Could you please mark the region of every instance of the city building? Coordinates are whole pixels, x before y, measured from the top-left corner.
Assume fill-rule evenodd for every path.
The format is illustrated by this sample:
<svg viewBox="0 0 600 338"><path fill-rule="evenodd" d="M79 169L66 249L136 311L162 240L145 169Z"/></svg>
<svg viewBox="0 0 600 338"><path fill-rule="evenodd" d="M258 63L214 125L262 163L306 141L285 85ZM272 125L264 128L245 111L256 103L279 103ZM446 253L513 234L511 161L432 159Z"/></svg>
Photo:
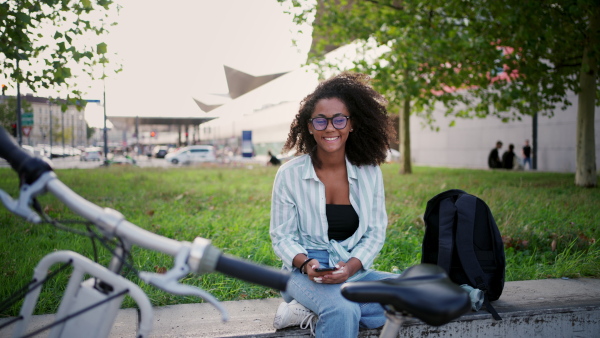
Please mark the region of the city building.
<svg viewBox="0 0 600 338"><path fill-rule="evenodd" d="M30 111L23 109L23 116L30 116L32 113L31 123L26 122L22 123L22 144L25 145L35 146L39 144L50 144L51 136L53 146L62 146L64 141L64 146L79 147L87 146L87 131L85 117L85 108L78 109L75 105L67 105L66 111L62 112L62 106L66 105L67 101L63 99L57 99L34 96L33 94L21 95L22 103L24 107L26 101L31 107Z"/></svg>

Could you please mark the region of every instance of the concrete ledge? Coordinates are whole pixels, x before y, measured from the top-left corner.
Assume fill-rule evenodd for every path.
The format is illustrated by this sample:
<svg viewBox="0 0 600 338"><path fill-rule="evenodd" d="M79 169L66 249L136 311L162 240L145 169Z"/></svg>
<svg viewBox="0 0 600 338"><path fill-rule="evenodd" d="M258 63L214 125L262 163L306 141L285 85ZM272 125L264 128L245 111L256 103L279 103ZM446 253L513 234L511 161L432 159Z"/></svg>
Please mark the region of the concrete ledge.
<svg viewBox="0 0 600 338"><path fill-rule="evenodd" d="M556 279L510 282L506 284L501 299L492 303L504 320L496 322L486 310L470 313L451 323L438 327L428 326L415 319L408 320L400 331L399 336L456 337L482 337L599 337L600 327L600 279L584 279ZM271 299L223 302L230 315L230 321L222 324L219 312L208 303L170 306L155 308L152 337L310 337L309 331L292 328L276 331L272 326L274 315L278 306L282 300L278 298ZM137 312L133 309L125 309L120 311L110 337L134 337L137 320ZM40 327L52 321L53 315L35 316L32 327ZM379 329L361 331L359 337L378 337ZM0 337L10 337L10 328L0 332ZM0 319L1 323L7 319Z"/></svg>

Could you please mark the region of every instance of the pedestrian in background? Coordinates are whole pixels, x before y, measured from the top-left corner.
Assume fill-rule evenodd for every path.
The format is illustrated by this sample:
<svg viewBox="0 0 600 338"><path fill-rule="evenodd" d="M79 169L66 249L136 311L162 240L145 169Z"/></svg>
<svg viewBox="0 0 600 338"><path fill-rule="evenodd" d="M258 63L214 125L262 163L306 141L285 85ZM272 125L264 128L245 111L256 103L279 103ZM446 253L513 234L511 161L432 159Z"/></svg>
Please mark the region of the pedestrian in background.
<svg viewBox="0 0 600 338"><path fill-rule="evenodd" d="M514 168L518 165L516 156L514 152L514 146L513 144L509 144L508 150L504 152L503 156L502 157L502 164L504 169L506 169L510 170Z"/></svg>
<svg viewBox="0 0 600 338"><path fill-rule="evenodd" d="M499 152L503 145L501 141L497 141L496 146L496 147L491 150L488 156L488 164L489 168L494 169L503 167Z"/></svg>
<svg viewBox="0 0 600 338"><path fill-rule="evenodd" d="M270 150L268 152L269 160L267 164L269 165L277 166L281 164L281 162L276 156L272 154Z"/></svg>
<svg viewBox="0 0 600 338"><path fill-rule="evenodd" d="M532 154L532 149L530 145L529 144L529 140L527 139L526 138L524 146L522 148L523 164L523 168L524 170L528 162L529 166L529 169L532 169L532 164L531 160Z"/></svg>

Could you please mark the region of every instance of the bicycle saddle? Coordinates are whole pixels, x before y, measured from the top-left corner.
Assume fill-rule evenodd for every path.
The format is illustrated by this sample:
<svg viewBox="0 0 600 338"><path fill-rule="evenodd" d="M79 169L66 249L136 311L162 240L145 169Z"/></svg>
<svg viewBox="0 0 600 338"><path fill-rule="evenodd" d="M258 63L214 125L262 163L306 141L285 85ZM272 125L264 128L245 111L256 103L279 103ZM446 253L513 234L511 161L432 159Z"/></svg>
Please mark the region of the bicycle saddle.
<svg viewBox="0 0 600 338"><path fill-rule="evenodd" d="M341 289L342 294L346 299L356 302L373 302L380 303L386 308L400 312L405 312L417 318L430 325L437 326L443 325L469 311L471 307L470 299L468 293L450 280L444 270L439 266L431 264L420 264L408 268L398 277L379 281L359 282L349 282L343 285Z"/></svg>

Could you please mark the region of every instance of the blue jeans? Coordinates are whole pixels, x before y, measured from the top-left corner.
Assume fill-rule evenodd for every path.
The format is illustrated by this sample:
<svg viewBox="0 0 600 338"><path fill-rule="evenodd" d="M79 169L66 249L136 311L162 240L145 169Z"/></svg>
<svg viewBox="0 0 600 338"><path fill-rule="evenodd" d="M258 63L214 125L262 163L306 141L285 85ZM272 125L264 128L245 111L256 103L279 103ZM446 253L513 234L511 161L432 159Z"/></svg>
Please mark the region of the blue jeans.
<svg viewBox="0 0 600 338"><path fill-rule="evenodd" d="M308 275L302 274L298 269L292 273L286 292L281 292L284 299L287 303L294 299L318 315L315 332L316 337L357 337L359 330L359 326L365 328L375 328L383 326L386 320L383 307L378 303L355 303L344 298L339 290L343 284L320 284L308 279ZM372 270L359 281L372 281L398 277L398 275L390 273ZM308 257L317 259L322 267L329 267L328 255L327 251L317 250L308 250Z"/></svg>

